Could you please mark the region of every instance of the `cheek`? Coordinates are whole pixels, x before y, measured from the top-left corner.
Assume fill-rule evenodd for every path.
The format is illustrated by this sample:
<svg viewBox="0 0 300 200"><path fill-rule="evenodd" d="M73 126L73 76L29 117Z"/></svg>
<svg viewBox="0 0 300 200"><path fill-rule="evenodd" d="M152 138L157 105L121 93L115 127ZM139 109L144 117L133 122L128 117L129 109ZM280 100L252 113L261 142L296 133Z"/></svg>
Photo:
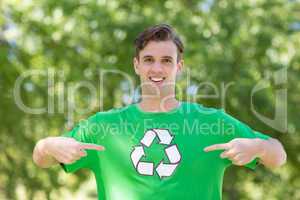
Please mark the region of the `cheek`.
<svg viewBox="0 0 300 200"><path fill-rule="evenodd" d="M142 66L139 70L139 75L142 77L146 77L148 72L147 68L143 67Z"/></svg>
<svg viewBox="0 0 300 200"><path fill-rule="evenodd" d="M172 68L168 70L168 74L172 77L176 77L177 70L175 66L174 68Z"/></svg>

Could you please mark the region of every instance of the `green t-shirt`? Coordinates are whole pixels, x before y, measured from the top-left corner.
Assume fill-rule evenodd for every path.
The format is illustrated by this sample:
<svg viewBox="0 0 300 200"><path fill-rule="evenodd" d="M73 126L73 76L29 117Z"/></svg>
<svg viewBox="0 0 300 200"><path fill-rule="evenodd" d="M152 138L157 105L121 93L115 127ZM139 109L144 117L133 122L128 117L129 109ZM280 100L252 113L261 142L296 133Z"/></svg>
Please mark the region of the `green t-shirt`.
<svg viewBox="0 0 300 200"><path fill-rule="evenodd" d="M180 106L168 112L143 112L136 103L128 106L103 112L99 112L88 119L78 124L72 131L68 132L65 136L72 137L79 141L101 145L105 146L105 151L87 150L88 155L71 164L61 164L66 172L74 172L79 169L84 168L90 169L95 175L99 200L168 200L185 199L218 200L222 198L222 186L224 170L232 164L230 160L220 158L221 150L204 152L204 148L213 144L228 142L235 138L257 138L268 139L268 136L252 130L246 125L227 114L222 110L204 107L198 103L181 102ZM253 170L257 164L257 158L245 166Z"/></svg>

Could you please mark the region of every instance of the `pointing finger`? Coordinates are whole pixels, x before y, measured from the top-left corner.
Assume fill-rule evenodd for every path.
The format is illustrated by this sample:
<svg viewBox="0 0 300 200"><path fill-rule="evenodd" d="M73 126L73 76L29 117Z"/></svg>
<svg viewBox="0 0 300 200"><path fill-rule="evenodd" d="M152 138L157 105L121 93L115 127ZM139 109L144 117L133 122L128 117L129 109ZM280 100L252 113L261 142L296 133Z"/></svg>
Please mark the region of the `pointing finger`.
<svg viewBox="0 0 300 200"><path fill-rule="evenodd" d="M230 147L229 143L225 143L221 144L216 144L209 146L205 148L204 149L205 153L206 152L217 150L224 150L224 149L226 150L230 148Z"/></svg>
<svg viewBox="0 0 300 200"><path fill-rule="evenodd" d="M105 150L104 146L94 144L88 143L81 143L80 148L81 150L84 149L94 150L101 151Z"/></svg>

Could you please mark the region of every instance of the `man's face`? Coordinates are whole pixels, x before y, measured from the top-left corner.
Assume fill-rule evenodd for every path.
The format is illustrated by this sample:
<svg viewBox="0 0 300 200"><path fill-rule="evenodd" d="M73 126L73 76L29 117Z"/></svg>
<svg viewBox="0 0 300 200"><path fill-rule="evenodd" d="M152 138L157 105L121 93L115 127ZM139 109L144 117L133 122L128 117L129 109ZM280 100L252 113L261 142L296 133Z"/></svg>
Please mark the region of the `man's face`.
<svg viewBox="0 0 300 200"><path fill-rule="evenodd" d="M134 58L134 65L136 74L140 76L141 83L144 93L151 94L167 94L174 91L175 86L176 74L182 70L183 60L177 61L177 48L173 41L160 41L158 42L154 41L150 41L139 54L139 58Z"/></svg>

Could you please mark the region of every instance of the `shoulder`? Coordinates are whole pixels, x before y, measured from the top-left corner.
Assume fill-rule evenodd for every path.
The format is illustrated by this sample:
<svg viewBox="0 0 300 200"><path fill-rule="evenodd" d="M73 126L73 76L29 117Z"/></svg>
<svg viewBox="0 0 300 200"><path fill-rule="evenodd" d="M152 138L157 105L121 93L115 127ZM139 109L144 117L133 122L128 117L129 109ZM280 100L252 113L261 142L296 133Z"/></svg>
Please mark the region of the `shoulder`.
<svg viewBox="0 0 300 200"><path fill-rule="evenodd" d="M97 131L102 129L106 125L112 123L114 123L120 119L120 114L124 112L128 109L128 106L124 106L126 107L117 108L113 108L105 111L100 111L96 113L95 113L87 118L80 120L76 125L73 130L87 130L90 132L97 132Z"/></svg>
<svg viewBox="0 0 300 200"><path fill-rule="evenodd" d="M195 113L198 115L196 116L202 117L208 119L208 118L216 120L220 120L224 123L229 123L235 125L240 125L242 122L230 114L225 111L224 109L220 108L208 107L203 105L196 102L186 102L185 109L187 113Z"/></svg>

